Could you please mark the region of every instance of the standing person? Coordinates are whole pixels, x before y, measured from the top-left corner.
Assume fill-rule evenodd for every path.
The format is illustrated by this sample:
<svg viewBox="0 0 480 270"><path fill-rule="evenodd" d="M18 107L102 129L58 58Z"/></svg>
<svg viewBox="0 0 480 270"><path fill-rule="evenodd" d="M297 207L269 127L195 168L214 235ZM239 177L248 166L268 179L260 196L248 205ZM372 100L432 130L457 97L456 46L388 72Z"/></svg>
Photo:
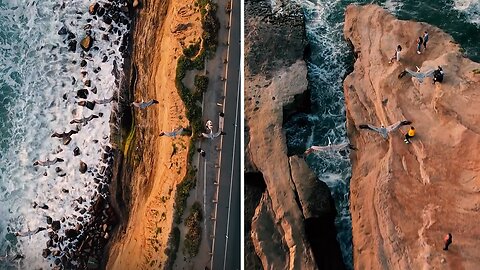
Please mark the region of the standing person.
<svg viewBox="0 0 480 270"><path fill-rule="evenodd" d="M429 36L427 31L424 31L423 40L423 44L425 51L427 48L427 43L429 39Z"/></svg>
<svg viewBox="0 0 480 270"><path fill-rule="evenodd" d="M393 57L389 60L389 63L392 63L394 59L395 60L398 62L400 61L400 53L402 49L401 45L398 45L395 51L395 53Z"/></svg>
<svg viewBox="0 0 480 270"><path fill-rule="evenodd" d="M442 83L443 81L444 76L444 72L442 68L440 67L442 66L438 66L438 69L435 70L433 74L433 84L435 84L437 82Z"/></svg>
<svg viewBox="0 0 480 270"><path fill-rule="evenodd" d="M405 135L404 143L409 144L410 142L410 138L413 138L415 135L415 129L412 125Z"/></svg>
<svg viewBox="0 0 480 270"><path fill-rule="evenodd" d="M416 41L417 43L417 54L421 54L421 47L423 43L423 39L422 37L418 37Z"/></svg>
<svg viewBox="0 0 480 270"><path fill-rule="evenodd" d="M447 233L449 234L445 235L444 240L444 246L443 250L448 251L448 248L449 246L452 242L452 235L451 233Z"/></svg>

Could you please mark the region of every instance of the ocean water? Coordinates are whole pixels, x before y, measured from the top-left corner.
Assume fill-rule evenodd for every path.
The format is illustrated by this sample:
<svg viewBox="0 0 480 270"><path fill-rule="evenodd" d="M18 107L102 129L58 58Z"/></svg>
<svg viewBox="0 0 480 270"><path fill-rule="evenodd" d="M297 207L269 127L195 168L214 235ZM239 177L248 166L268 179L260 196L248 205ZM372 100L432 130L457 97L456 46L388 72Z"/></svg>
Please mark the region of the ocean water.
<svg viewBox="0 0 480 270"><path fill-rule="evenodd" d="M418 1L408 0L360 1L338 0L296 0L304 9L306 21L307 38L311 48L311 54L307 60L309 85L312 95L312 112L308 114L301 113L296 115L284 124L286 131L289 154L300 154L311 145L326 145L329 138L334 144L347 141L345 125L346 119L342 83L344 77L353 69L353 55L343 37L343 24L345 7L352 3L362 4L375 3L384 7L400 18L427 22L442 29L451 35L465 50L466 55L475 61L480 62L480 0L432 0ZM343 258L349 270L353 268L351 221L349 210L349 183L351 176L351 167L348 156L320 154L307 156L307 162L319 178L326 182L330 188L335 201L338 214L336 221L336 225Z"/></svg>
<svg viewBox="0 0 480 270"><path fill-rule="evenodd" d="M88 101L112 98L118 92L113 74L114 62L120 67L124 61L119 50L123 33L127 32L127 25L112 23L110 27L105 21L92 19L87 10L92 1L84 0L59 1L55 0L0 0L0 269L51 269L53 257L43 258L42 251L46 246L49 229L33 234L38 227L48 228L47 215L54 220L63 220L59 234L81 222L76 220L81 215L86 223L89 219L88 210L83 216L74 209L88 209L99 185L94 182L94 177L105 165L101 157L105 147L110 145L110 114L116 103L98 104L92 110L78 105L77 90L89 89ZM89 23L95 41L88 55L81 57L80 41L85 35ZM63 25L74 34L77 42L76 52L69 51L64 36L57 33ZM64 145L61 139L50 137L55 132L67 132L71 130L78 130L68 145ZM33 165L34 161L61 158L65 161L47 167ZM85 124L70 124L71 120L95 115L101 116ZM87 164L88 170L86 174L79 173L80 160ZM73 150L77 146L80 150L80 155L74 157ZM91 80L91 88L84 85L85 80ZM88 63L84 68L79 65L83 59ZM48 210L35 205L48 205ZM77 200L80 196L85 200L80 204ZM63 172L56 172L58 166ZM113 33L107 32L111 27ZM24 236L15 236L19 233Z"/></svg>

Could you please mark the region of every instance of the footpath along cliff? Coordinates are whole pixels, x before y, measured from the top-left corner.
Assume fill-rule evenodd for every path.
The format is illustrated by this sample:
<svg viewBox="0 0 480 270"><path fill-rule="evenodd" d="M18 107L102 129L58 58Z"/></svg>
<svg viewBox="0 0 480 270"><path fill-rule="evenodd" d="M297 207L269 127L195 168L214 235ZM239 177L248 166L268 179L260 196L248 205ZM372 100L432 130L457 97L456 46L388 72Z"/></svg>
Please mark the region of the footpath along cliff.
<svg viewBox="0 0 480 270"><path fill-rule="evenodd" d="M275 5L268 1L246 1L245 2L245 91L245 118L246 128L245 137L245 269L344 269L338 244L335 239L336 233L334 225L335 209L328 187L313 174L303 159L296 157L288 157L285 132L282 128L284 120L298 109L308 109L307 70L303 56L306 45L303 15L299 6L288 1L277 1Z"/></svg>
<svg viewBox="0 0 480 270"><path fill-rule="evenodd" d="M344 29L345 38L351 42L356 58L353 72L343 81L347 111L347 129L351 141L359 150L352 153L351 206L355 269L477 269L480 264L480 228L478 224L480 217L480 117L480 75L474 75L480 64L473 62L464 56L460 47L450 36L434 26L423 23L399 20L380 7L372 5L362 6L351 5L347 8ZM376 133L358 128L359 124L389 125L400 120L411 120L417 132L411 144L404 144L403 136L409 126L392 133L386 141ZM399 80L398 74L406 68L414 70L416 65L423 71L441 66L445 72L445 78L442 84L432 84L432 78L426 78L423 83L407 75ZM427 50L417 55L415 39L428 30L430 37ZM388 63L399 43L403 47L400 62ZM453 236L453 243L448 251L443 251L443 236L450 232Z"/></svg>

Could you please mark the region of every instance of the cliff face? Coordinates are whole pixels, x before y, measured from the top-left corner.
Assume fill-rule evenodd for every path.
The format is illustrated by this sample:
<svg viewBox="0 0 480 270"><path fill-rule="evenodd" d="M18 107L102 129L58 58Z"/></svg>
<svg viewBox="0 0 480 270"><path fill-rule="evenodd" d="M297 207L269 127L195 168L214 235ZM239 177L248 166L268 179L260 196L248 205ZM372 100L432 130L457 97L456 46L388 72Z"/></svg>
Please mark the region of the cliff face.
<svg viewBox="0 0 480 270"><path fill-rule="evenodd" d="M259 265L251 257L247 248L253 246L265 269L316 269L317 265L325 269L341 269L343 266L337 241L329 242L328 237L319 236L320 242L330 247L330 252L320 254L316 243L311 244L307 237L305 220L325 222L331 225L325 235L336 237L333 222L335 211L328 187L314 176L303 159L287 156L285 132L282 128L285 107L292 104L295 100L295 95L303 95L307 88L307 71L303 56L306 45L303 16L299 7L287 1L276 2L277 6L271 6L271 2L263 1L245 1L245 94L246 147L245 151L246 194L250 194L249 182L256 181L264 181L266 188L261 196L249 195L248 198L255 198L259 201L250 224L253 209L252 202L246 202L246 229L251 228L250 235L246 235L246 268L251 269ZM248 179L250 175L256 175L256 180ZM287 110L294 109L290 105Z"/></svg>
<svg viewBox="0 0 480 270"><path fill-rule="evenodd" d="M454 269L476 269L480 263L480 228L476 225L480 219L480 155L477 150L480 145L480 94L480 76L471 72L480 65L462 56L458 46L451 37L435 27L422 23L398 20L378 6L369 5L360 7L352 5L347 8L344 29L345 38L351 41L357 57L353 72L343 81L347 110L347 126L350 140L359 149L352 154L351 211L353 228L354 262L356 269L435 269L447 267ZM384 140L377 133L358 129L359 124L389 125L404 119L411 120L417 132L410 145L403 143L403 135L409 127L404 127L390 135L389 140ZM443 67L445 78L442 84L433 85L430 77L422 83L407 75L399 80L398 75L405 67L415 71L415 65L426 71L439 65ZM429 32L430 38L427 50L417 55L415 41L425 30ZM387 63L399 43L403 48L400 62ZM453 243L448 251L443 251L443 236L450 231L453 236Z"/></svg>

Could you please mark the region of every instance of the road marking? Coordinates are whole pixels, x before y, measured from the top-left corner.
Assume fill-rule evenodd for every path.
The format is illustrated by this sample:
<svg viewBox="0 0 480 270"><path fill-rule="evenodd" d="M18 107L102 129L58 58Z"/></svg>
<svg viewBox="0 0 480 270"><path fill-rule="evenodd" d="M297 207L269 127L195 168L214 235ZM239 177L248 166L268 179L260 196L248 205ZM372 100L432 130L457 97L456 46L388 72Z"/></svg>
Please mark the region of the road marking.
<svg viewBox="0 0 480 270"><path fill-rule="evenodd" d="M224 262L223 269L225 270L226 264L226 259L228 247L228 241L229 225L231 208L230 206L231 202L232 186L234 172L235 150L236 146L236 142L237 128L235 128L233 142L232 162L231 171L229 197L228 208L227 223L226 240L225 245ZM235 127L237 127L238 119L239 102L238 97L241 89L240 88L240 76L239 79L237 92L236 99L235 122Z"/></svg>
<svg viewBox="0 0 480 270"><path fill-rule="evenodd" d="M203 208L205 213L204 216L204 226L205 236L208 236L207 232L206 219L206 195L206 178L207 172L206 174L207 166L207 162L205 157L204 159L204 171L203 196ZM199 155L201 155L200 153Z"/></svg>

